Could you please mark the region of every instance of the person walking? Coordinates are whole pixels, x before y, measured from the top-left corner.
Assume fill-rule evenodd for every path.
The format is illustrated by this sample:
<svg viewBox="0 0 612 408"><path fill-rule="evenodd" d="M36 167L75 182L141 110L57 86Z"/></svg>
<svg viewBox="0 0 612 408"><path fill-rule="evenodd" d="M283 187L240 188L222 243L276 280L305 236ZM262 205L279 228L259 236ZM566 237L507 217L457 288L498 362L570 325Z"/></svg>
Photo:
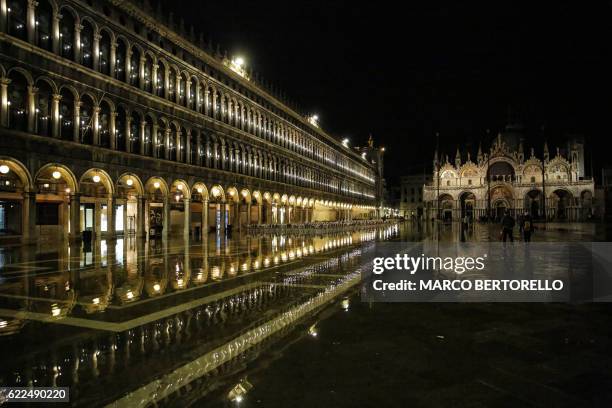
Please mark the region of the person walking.
<svg viewBox="0 0 612 408"><path fill-rule="evenodd" d="M529 213L525 211L524 217L523 215L521 226L523 237L524 242L530 242L532 231L533 233L533 222L531 217Z"/></svg>
<svg viewBox="0 0 612 408"><path fill-rule="evenodd" d="M511 243L513 241L513 229L515 225L515 221L508 210L505 210L504 215L501 222L502 226L502 241L505 243L508 237Z"/></svg>

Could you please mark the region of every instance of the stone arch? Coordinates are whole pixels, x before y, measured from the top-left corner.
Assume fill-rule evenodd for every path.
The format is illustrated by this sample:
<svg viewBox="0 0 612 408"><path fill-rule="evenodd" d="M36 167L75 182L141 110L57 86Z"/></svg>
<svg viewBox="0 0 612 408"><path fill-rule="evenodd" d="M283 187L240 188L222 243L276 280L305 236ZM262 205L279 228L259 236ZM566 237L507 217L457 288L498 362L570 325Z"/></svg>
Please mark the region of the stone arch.
<svg viewBox="0 0 612 408"><path fill-rule="evenodd" d="M171 193L175 193L179 192L186 198L190 199L191 197L191 191L189 187L189 185L185 180L181 179L178 179L174 180L171 186Z"/></svg>
<svg viewBox="0 0 612 408"><path fill-rule="evenodd" d="M115 185L110 176L105 170L98 168L90 168L84 172L81 176L79 180L79 184L80 186L79 190L82 191L82 187L81 184L85 181L91 178L94 183L101 183L100 185L104 186L107 194L112 195L115 193Z"/></svg>
<svg viewBox="0 0 612 408"><path fill-rule="evenodd" d="M116 191L120 191L120 187L129 190L134 189L139 196L143 196L145 192L143 182L137 174L129 172L121 174L117 180L116 187L115 186Z"/></svg>
<svg viewBox="0 0 612 408"><path fill-rule="evenodd" d="M208 190L204 182L196 182L192 187L191 189L192 193L192 198L193 196L195 201L196 197L200 200L204 201L209 199L209 195Z"/></svg>
<svg viewBox="0 0 612 408"><path fill-rule="evenodd" d="M210 197L211 201L214 200L218 202L224 202L226 201L225 192L222 186L218 184L216 184L211 187L210 192Z"/></svg>
<svg viewBox="0 0 612 408"><path fill-rule="evenodd" d="M4 175L9 174L12 172L18 177L25 191L33 191L34 185L32 177L30 173L23 163L16 159L6 156L0 156L0 175Z"/></svg>
<svg viewBox="0 0 612 408"><path fill-rule="evenodd" d="M167 182L161 177L156 176L152 176L145 182L144 189L145 193L154 193L158 191L165 197L169 194L169 188Z"/></svg>
<svg viewBox="0 0 612 408"><path fill-rule="evenodd" d="M79 192L79 184L75 175L68 167L62 164L56 163L49 163L42 166L36 173L33 179L35 184L40 178L48 177L52 177L54 179L62 180L65 182L72 192ZM58 179L56 176L55 172L59 173L60 177Z"/></svg>

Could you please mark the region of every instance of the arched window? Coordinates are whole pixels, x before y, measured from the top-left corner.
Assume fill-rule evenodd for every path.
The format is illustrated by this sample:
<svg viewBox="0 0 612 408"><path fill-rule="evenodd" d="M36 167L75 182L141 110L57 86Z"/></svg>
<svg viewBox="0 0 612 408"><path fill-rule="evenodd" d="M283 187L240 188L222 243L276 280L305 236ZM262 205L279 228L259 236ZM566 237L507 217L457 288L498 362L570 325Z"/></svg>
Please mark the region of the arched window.
<svg viewBox="0 0 612 408"><path fill-rule="evenodd" d="M140 72L139 71L141 54L139 48L134 46L133 45L130 60L130 70L129 83L134 86L138 86L139 82L139 76Z"/></svg>
<svg viewBox="0 0 612 408"><path fill-rule="evenodd" d="M27 131L28 105L28 83L25 77L21 73L14 71L8 76L11 81L8 87L8 94L9 128L23 131Z"/></svg>
<svg viewBox="0 0 612 408"><path fill-rule="evenodd" d="M174 70L175 69L169 68L168 83L168 99L171 101L175 101L176 87L176 74Z"/></svg>
<svg viewBox="0 0 612 408"><path fill-rule="evenodd" d="M177 128L175 124L170 124L169 148L169 160L176 161L177 159L177 151L179 148L176 142Z"/></svg>
<svg viewBox="0 0 612 408"><path fill-rule="evenodd" d="M81 143L90 145L93 144L93 114L95 105L93 99L88 95L86 94L81 97L80 118L80 126L79 130L80 140Z"/></svg>
<svg viewBox="0 0 612 408"><path fill-rule="evenodd" d="M161 158L165 158L166 147L165 144L166 124L162 120L158 120L157 134L155 143L156 149L156 157Z"/></svg>
<svg viewBox="0 0 612 408"><path fill-rule="evenodd" d="M190 163L196 165L197 163L199 151L198 153L197 149L197 140L199 133L198 131L194 130L191 131L190 144Z"/></svg>
<svg viewBox="0 0 612 408"><path fill-rule="evenodd" d="M100 108L98 120L99 130L98 129L99 135L100 145L101 147L110 148L110 125L111 109L109 103L106 101L102 101L100 104Z"/></svg>
<svg viewBox="0 0 612 408"><path fill-rule="evenodd" d="M118 80L126 82L125 62L126 58L127 48L125 41L122 39L118 39L117 44L116 52L115 71L115 75Z"/></svg>
<svg viewBox="0 0 612 408"><path fill-rule="evenodd" d="M7 27L9 35L25 40L27 39L26 19L27 11L27 1L19 0L9 0L7 3Z"/></svg>
<svg viewBox="0 0 612 408"><path fill-rule="evenodd" d="M151 56L152 55L147 54L145 55L144 74L144 90L148 92L153 92L152 85L153 87L152 74L152 70L154 62Z"/></svg>
<svg viewBox="0 0 612 408"><path fill-rule="evenodd" d="M60 91L61 96L59 108L60 129L61 139L66 140L73 140L74 134L74 94L65 88Z"/></svg>
<svg viewBox="0 0 612 408"><path fill-rule="evenodd" d="M115 119L115 131L116 145L116 149L120 151L127 151L127 145L126 124L127 116L125 108L122 106L117 107L117 115Z"/></svg>
<svg viewBox="0 0 612 408"><path fill-rule="evenodd" d="M214 106L215 111L214 118L218 120L222 120L222 96L220 92L216 91L216 95L215 108Z"/></svg>
<svg viewBox="0 0 612 408"><path fill-rule="evenodd" d="M93 53L94 29L92 25L89 21L83 21L81 35L81 64L87 67L93 68Z"/></svg>
<svg viewBox="0 0 612 408"><path fill-rule="evenodd" d="M179 92L178 99L177 103L184 106L185 104L186 99L185 94L186 94L185 89L187 82L188 84L188 79L187 79L182 75L178 75L176 80L178 81Z"/></svg>
<svg viewBox="0 0 612 408"><path fill-rule="evenodd" d="M74 41L75 19L73 15L70 10L64 8L59 12L63 16L60 20L60 52L63 57L69 59L74 60L74 53L75 49L74 45Z"/></svg>
<svg viewBox="0 0 612 408"><path fill-rule="evenodd" d="M36 134L43 136L51 136L52 116L52 105L53 91L49 84L45 81L40 81L38 84L38 91L36 95L36 101L35 105L36 113Z"/></svg>
<svg viewBox="0 0 612 408"><path fill-rule="evenodd" d="M106 30L101 30L100 34L101 34L99 42L99 68L100 72L106 75L110 75L110 58L111 42L111 38L110 33Z"/></svg>
<svg viewBox="0 0 612 408"><path fill-rule="evenodd" d="M132 112L130 124L130 131L129 140L131 148L131 152L136 154L140 153L140 124L141 120L139 115L135 112Z"/></svg>
<svg viewBox="0 0 612 408"><path fill-rule="evenodd" d="M145 144L144 154L148 156L153 156L154 152L153 145L153 137L152 133L153 123L153 119L148 114L145 118L144 140Z"/></svg>
<svg viewBox="0 0 612 408"><path fill-rule="evenodd" d="M39 4L36 8L36 19L35 24L37 45L42 48L51 51L52 49L52 32L53 10L48 0L39 0Z"/></svg>
<svg viewBox="0 0 612 408"><path fill-rule="evenodd" d="M164 92L166 68L164 64L159 62L157 72L157 80L156 95L162 97L164 97Z"/></svg>
<svg viewBox="0 0 612 408"><path fill-rule="evenodd" d="M195 109L196 103L196 83L193 77L187 79L186 85L186 89L188 98L187 97L188 102L187 107L190 109Z"/></svg>

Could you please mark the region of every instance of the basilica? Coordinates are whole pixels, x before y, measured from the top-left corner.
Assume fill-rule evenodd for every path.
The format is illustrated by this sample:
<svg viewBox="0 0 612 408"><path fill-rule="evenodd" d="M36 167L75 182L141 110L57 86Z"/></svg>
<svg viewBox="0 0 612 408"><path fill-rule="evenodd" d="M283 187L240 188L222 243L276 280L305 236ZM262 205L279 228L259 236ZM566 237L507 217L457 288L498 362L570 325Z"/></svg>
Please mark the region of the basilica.
<svg viewBox="0 0 612 408"><path fill-rule="evenodd" d="M533 147L525 152L525 142L521 127L517 125L509 125L492 140L488 152L479 146L475 162L468 151L463 153L457 148L454 162L450 162L448 156L443 157L436 151L434 155L433 180L424 186L423 199L427 218L449 221L467 218L472 219L500 218L507 209L515 216L527 212L536 219L576 221L588 221L593 215L594 180L585 176L584 143L580 137L570 138L562 148L549 149L548 142L544 142L541 158L537 156Z"/></svg>

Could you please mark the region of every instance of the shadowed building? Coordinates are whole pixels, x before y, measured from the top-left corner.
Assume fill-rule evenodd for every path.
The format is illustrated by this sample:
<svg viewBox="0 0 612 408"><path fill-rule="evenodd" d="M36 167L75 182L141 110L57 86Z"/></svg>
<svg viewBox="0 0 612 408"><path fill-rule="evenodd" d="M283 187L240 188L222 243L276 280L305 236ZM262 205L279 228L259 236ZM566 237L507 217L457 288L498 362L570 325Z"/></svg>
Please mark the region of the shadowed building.
<svg viewBox="0 0 612 408"><path fill-rule="evenodd" d="M230 59L172 22L143 2L27 0L0 0L0 234L27 242L62 237L78 238L86 230L94 236L112 238L118 234L199 235L210 229L239 228L247 224L285 224L373 217L380 202L381 168L320 129L316 121L300 115L262 85L240 58Z"/></svg>

